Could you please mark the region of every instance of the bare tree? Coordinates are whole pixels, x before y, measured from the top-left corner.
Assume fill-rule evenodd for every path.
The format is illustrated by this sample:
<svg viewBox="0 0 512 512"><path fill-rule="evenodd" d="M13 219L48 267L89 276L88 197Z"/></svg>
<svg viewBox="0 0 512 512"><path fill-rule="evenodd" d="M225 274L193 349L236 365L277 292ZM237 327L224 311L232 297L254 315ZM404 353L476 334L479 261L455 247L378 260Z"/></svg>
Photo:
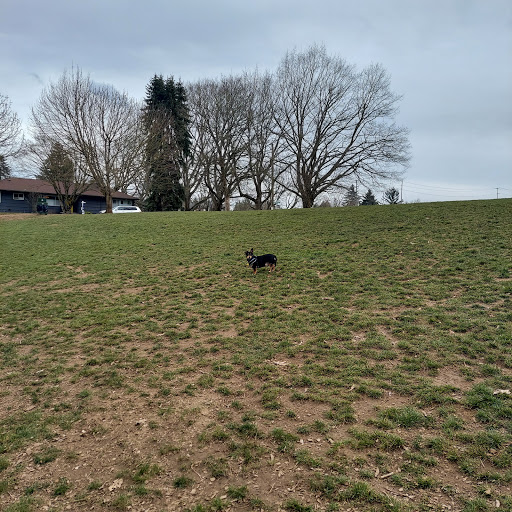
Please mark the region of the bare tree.
<svg viewBox="0 0 512 512"><path fill-rule="evenodd" d="M37 206L39 199L44 196L41 193L37 192L29 192L25 194L25 196L24 201L29 205L30 211L30 212L35 213L37 210Z"/></svg>
<svg viewBox="0 0 512 512"><path fill-rule="evenodd" d="M126 93L120 93L110 86L95 83L78 68L73 68L71 72L65 72L57 83L52 84L44 90L37 105L32 110L32 122L35 138L50 144L60 144L75 162L83 162L87 173L105 197L108 212L112 212L112 192L117 191L127 192L129 187L141 171L144 146L143 128L141 118L141 105L127 97Z"/></svg>
<svg viewBox="0 0 512 512"><path fill-rule="evenodd" d="M229 76L216 80L210 79L191 84L188 88L189 104L192 116L192 131L194 158L193 165L202 175L202 183L208 189L213 210L230 209L230 200L244 176L246 148L245 126L248 106L248 92L241 77Z"/></svg>
<svg viewBox="0 0 512 512"><path fill-rule="evenodd" d="M398 204L401 202L400 198L400 194L399 190L394 187L391 187L385 191L383 195L383 199L386 203L391 204Z"/></svg>
<svg viewBox="0 0 512 512"><path fill-rule="evenodd" d="M192 144L191 148L192 154L185 159L181 168L182 172L181 176L184 192L184 209L188 211L199 208L206 202L206 199L202 200L197 196L204 187L201 168L197 165L195 165L194 158L195 152L194 150L196 141L194 137L195 134L191 133L192 137L191 140Z"/></svg>
<svg viewBox="0 0 512 512"><path fill-rule="evenodd" d="M20 155L23 150L23 137L21 127L21 123L16 113L12 111L10 102L7 96L0 94L0 154L6 159Z"/></svg>
<svg viewBox="0 0 512 512"><path fill-rule="evenodd" d="M275 120L274 110L275 96L275 84L270 74L261 75L257 72L250 74L245 74L243 78L248 94L248 109L246 117L245 135L247 140L246 151L246 180L239 182L239 195L251 201L255 210L275 207L277 180L284 169L279 166L279 152L280 148L278 132Z"/></svg>
<svg viewBox="0 0 512 512"><path fill-rule="evenodd" d="M393 122L400 97L390 92L390 81L388 75L380 65L372 65L359 73L342 59L328 56L324 47L313 46L304 53L289 52L278 67L277 76L280 92L276 107L276 120L280 129L284 151L284 161L289 171L289 181L280 180L286 188L300 197L303 207L312 207L316 198L321 194L335 188L346 188L346 180L383 180L396 176L409 160L408 131Z"/></svg>

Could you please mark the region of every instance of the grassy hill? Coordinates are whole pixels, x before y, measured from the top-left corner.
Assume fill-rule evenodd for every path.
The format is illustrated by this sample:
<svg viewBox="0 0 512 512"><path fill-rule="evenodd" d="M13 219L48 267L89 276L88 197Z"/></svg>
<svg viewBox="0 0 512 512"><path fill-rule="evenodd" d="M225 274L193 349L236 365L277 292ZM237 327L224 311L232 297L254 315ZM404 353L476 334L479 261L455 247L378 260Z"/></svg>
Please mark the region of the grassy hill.
<svg viewBox="0 0 512 512"><path fill-rule="evenodd" d="M100 215L0 217L0 509L8 511L65 510L239 511L432 510L512 510L512 200L482 201L263 212L144 213L139 215ZM243 255L253 246L256 254L271 252L278 256L277 272L252 274Z"/></svg>

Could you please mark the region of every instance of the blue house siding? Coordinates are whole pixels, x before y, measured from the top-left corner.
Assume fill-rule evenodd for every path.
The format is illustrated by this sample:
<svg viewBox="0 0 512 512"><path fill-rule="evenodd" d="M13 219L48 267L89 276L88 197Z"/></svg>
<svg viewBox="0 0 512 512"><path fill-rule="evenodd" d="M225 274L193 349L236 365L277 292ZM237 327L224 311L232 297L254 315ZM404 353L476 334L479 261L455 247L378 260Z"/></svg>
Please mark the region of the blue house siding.
<svg viewBox="0 0 512 512"><path fill-rule="evenodd" d="M14 199L14 193L11 191L0 191L0 212L21 213L35 213L36 201L33 206L27 193L22 193L24 198L22 199ZM49 213L59 213L61 209L60 207L48 207Z"/></svg>
<svg viewBox="0 0 512 512"><path fill-rule="evenodd" d="M29 198L28 194L24 193L24 199L13 199L13 192L7 191L0 191L1 196L0 203L0 212L19 213L35 213L37 202L32 203ZM106 210L106 203L104 198L88 196L82 196L73 206L73 213L81 213L81 200L85 201L85 211L88 213L98 213L102 210ZM61 206L52 206L48 205L48 214L55 214L62 213L62 209ZM42 194L43 198L46 194Z"/></svg>
<svg viewBox="0 0 512 512"><path fill-rule="evenodd" d="M42 180L17 178L9 178L4 180L0 180L0 212L7 213L36 213L37 199L43 197L47 199L48 203L48 214L63 213L54 190L50 184ZM98 213L103 210L106 210L106 202L104 197L96 190L90 190L81 196L73 205L73 212L77 214L81 213L83 200L85 213ZM119 205L134 205L137 199L133 196L119 192L114 192L113 197L113 207Z"/></svg>
<svg viewBox="0 0 512 512"><path fill-rule="evenodd" d="M106 209L106 206L104 198L93 197L85 196L81 196L79 200L74 203L73 208L73 213L81 213L82 206L80 202L85 201L84 208L85 213L93 213L95 214L100 212L101 210Z"/></svg>
<svg viewBox="0 0 512 512"><path fill-rule="evenodd" d="M24 202L26 201L17 201L13 199L13 192L8 192L0 191L0 212L7 212L16 211L16 212L20 211L20 207L22 209L22 213L30 213L32 209L28 209L29 205Z"/></svg>
<svg viewBox="0 0 512 512"><path fill-rule="evenodd" d="M106 210L106 202L104 197L81 196L79 200L73 204L73 209L74 213L81 213L81 200L85 201L84 207L85 213L91 213L96 214L103 210ZM131 199L119 199L113 198L113 207L122 204L127 205L131 205L135 204L135 200Z"/></svg>

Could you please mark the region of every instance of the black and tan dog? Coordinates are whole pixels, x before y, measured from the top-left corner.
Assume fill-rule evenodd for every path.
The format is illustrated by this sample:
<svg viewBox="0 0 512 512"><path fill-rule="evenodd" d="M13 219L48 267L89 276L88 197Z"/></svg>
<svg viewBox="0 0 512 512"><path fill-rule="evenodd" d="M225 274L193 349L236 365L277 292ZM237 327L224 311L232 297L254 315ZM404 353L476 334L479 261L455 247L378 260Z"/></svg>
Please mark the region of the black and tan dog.
<svg viewBox="0 0 512 512"><path fill-rule="evenodd" d="M256 274L258 268L265 267L269 267L269 272L271 272L275 269L277 262L277 257L272 254L267 254L260 256L255 256L253 253L253 249L245 252L246 258L249 265L253 270L253 273Z"/></svg>

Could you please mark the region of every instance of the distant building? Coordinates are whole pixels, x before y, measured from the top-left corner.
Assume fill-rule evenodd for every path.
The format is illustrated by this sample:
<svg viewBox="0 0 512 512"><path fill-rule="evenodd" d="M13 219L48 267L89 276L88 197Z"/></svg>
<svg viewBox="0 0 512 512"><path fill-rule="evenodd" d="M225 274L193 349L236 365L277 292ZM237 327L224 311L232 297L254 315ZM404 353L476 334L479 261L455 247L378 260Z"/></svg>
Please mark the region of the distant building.
<svg viewBox="0 0 512 512"><path fill-rule="evenodd" d="M39 179L11 178L0 180L0 212L21 213L32 213L36 212L37 202L40 197L45 198L48 206L48 213L62 213L62 209L53 186L49 182ZM91 186L87 191L82 194L73 206L73 213L81 213L81 202L85 202L84 207L86 213L98 213L102 210L106 210L106 202L104 197L95 186ZM124 205L134 205L138 198L134 196L120 192L115 192L112 194L113 200L113 206Z"/></svg>

